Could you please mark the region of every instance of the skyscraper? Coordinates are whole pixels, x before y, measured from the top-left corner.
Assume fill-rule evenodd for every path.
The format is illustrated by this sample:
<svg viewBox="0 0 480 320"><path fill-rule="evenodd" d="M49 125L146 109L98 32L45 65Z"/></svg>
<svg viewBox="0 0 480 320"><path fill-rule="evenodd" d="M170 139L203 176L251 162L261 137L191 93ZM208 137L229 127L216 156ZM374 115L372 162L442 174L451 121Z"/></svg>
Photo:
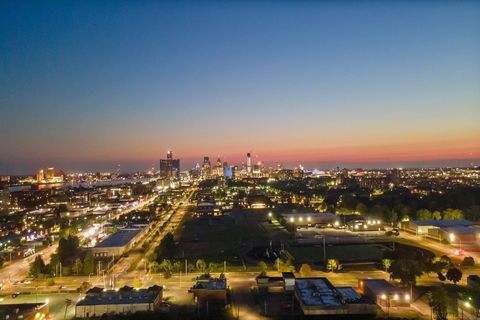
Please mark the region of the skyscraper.
<svg viewBox="0 0 480 320"><path fill-rule="evenodd" d="M247 174L250 175L252 174L252 163L251 154L249 153L247 153Z"/></svg>
<svg viewBox="0 0 480 320"><path fill-rule="evenodd" d="M205 176L209 176L211 173L211 164L208 156L204 156L203 166L202 167L203 175Z"/></svg>
<svg viewBox="0 0 480 320"><path fill-rule="evenodd" d="M173 155L172 151L169 150L167 153L167 159L161 159L160 162L160 176L161 178L172 179L179 179L180 175L180 160L178 159L173 159Z"/></svg>

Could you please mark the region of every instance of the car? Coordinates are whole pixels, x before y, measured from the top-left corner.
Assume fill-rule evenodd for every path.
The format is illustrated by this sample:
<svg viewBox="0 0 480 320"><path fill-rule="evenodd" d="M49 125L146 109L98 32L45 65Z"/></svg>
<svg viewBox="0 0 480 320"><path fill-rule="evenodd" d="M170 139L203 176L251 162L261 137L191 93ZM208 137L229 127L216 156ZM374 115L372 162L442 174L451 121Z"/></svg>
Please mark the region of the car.
<svg viewBox="0 0 480 320"><path fill-rule="evenodd" d="M16 292L12 293L11 297L14 298L16 298L19 294L20 296L20 292Z"/></svg>
<svg viewBox="0 0 480 320"><path fill-rule="evenodd" d="M464 249L460 248L459 249L455 249L453 252L454 255L456 256L460 256L464 255Z"/></svg>

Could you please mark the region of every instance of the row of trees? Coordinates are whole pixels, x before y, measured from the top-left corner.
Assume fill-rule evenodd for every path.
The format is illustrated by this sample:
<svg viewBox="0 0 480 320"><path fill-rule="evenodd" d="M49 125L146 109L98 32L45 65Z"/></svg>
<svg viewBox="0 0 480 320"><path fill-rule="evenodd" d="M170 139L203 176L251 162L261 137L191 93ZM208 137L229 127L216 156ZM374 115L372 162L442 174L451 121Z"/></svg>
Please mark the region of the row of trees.
<svg viewBox="0 0 480 320"><path fill-rule="evenodd" d="M454 220L463 219L464 217L463 211L459 209L453 209L449 208L441 212L437 210L433 211L431 211L427 209L422 209L418 210L416 215L416 219L421 220L442 220L440 219L449 220Z"/></svg>
<svg viewBox="0 0 480 320"><path fill-rule="evenodd" d="M275 260L274 265L272 269L281 272L293 272L297 271L302 277L306 277L310 275L312 270L311 266L305 263L300 265L297 270L293 263L291 259L283 260L279 258ZM337 259L328 259L326 265L327 271L332 272L339 272L342 270L342 266ZM260 275L265 275L269 269L269 267L267 263L261 260L258 265L261 271Z"/></svg>
<svg viewBox="0 0 480 320"><path fill-rule="evenodd" d="M60 275L67 276L72 274L77 275L89 275L94 273L95 269L94 258L91 252L87 252L83 260L78 257L74 261L71 266L64 266L60 258L60 254L53 254L49 264L45 264L41 255L37 255L34 261L30 264L29 275L34 278L38 278L42 276L51 276L51 277Z"/></svg>
<svg viewBox="0 0 480 320"><path fill-rule="evenodd" d="M319 198L323 198L323 202L318 209L323 212L336 212L340 213L355 212L377 217L389 222L397 222L407 217L411 219L421 219L417 214L424 215L420 210L427 210L431 212L431 216L427 214L427 218L436 220L440 215L444 219L458 219L462 217L474 221L480 220L480 187L456 186L454 188L442 190L442 193L436 192L412 193L409 189L398 187L391 190L386 190L381 194L371 197L368 190L353 187L341 189L320 186L316 187L304 180L293 180L291 181L277 181L272 186L281 192L308 199Z"/></svg>
<svg viewBox="0 0 480 320"><path fill-rule="evenodd" d="M181 272L185 271L185 264L180 261L172 261L168 259L164 259L159 263L156 261L151 261L149 265L149 269L151 273L164 273L165 278L169 278L173 272ZM199 259L193 264L187 264L187 271L190 272L211 273L212 272L223 272L223 266L224 265L212 262L207 263L204 259Z"/></svg>

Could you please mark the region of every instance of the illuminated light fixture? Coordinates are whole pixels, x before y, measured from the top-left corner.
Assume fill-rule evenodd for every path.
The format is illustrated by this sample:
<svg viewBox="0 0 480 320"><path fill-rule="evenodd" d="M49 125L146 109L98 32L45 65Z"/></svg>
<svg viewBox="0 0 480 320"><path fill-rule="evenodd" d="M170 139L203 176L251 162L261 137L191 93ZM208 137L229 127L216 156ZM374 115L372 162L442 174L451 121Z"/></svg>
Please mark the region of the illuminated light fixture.
<svg viewBox="0 0 480 320"><path fill-rule="evenodd" d="M450 232L449 237L449 238L452 243L455 239L455 234L451 233Z"/></svg>
<svg viewBox="0 0 480 320"><path fill-rule="evenodd" d="M307 217L307 221L310 222L311 221L311 217Z"/></svg>
<svg viewBox="0 0 480 320"><path fill-rule="evenodd" d="M382 294L381 297L382 300L386 300L387 296L384 294Z"/></svg>
<svg viewBox="0 0 480 320"><path fill-rule="evenodd" d="M464 303L464 305L466 308L470 308L470 306L471 306L469 302L468 301Z"/></svg>
<svg viewBox="0 0 480 320"><path fill-rule="evenodd" d="M405 300L408 301L410 300L410 295L409 294L405 294Z"/></svg>
<svg viewBox="0 0 480 320"><path fill-rule="evenodd" d="M379 220L377 220L377 224L381 224L381 221Z"/></svg>
<svg viewBox="0 0 480 320"><path fill-rule="evenodd" d="M399 299L399 295L397 294L395 294L393 298L394 300L398 300Z"/></svg>
<svg viewBox="0 0 480 320"><path fill-rule="evenodd" d="M302 222L303 220L302 216L301 218L300 216L299 221Z"/></svg>
<svg viewBox="0 0 480 320"><path fill-rule="evenodd" d="M292 216L290 219L290 222L294 222L294 218Z"/></svg>

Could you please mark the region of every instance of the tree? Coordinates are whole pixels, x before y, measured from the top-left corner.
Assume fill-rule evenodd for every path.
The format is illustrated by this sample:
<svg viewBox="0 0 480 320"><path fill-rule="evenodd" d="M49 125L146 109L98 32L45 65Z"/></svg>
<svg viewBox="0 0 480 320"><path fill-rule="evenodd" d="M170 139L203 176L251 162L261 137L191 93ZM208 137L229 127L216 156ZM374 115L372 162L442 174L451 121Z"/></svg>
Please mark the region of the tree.
<svg viewBox="0 0 480 320"><path fill-rule="evenodd" d="M47 286L54 286L55 284L54 278L48 278L47 281Z"/></svg>
<svg viewBox="0 0 480 320"><path fill-rule="evenodd" d="M300 269L299 272L302 277L308 277L310 275L312 270L309 264L302 264Z"/></svg>
<svg viewBox="0 0 480 320"><path fill-rule="evenodd" d="M198 259L196 262L196 269L201 272L204 273L205 271L207 266L205 261L202 259Z"/></svg>
<svg viewBox="0 0 480 320"><path fill-rule="evenodd" d="M462 262L462 266L467 267L476 265L475 264L475 262L473 257L469 256L467 256L467 258L466 256Z"/></svg>
<svg viewBox="0 0 480 320"><path fill-rule="evenodd" d="M157 273L161 271L160 266L157 261L153 261L149 263L149 269L151 273Z"/></svg>
<svg viewBox="0 0 480 320"><path fill-rule="evenodd" d="M82 262L80 258L77 258L74 263L72 270L75 274L75 275L79 275L82 271L83 273L83 266Z"/></svg>
<svg viewBox="0 0 480 320"><path fill-rule="evenodd" d="M441 272L437 272L437 276L439 280L439 281L443 282L447 279L446 278Z"/></svg>
<svg viewBox="0 0 480 320"><path fill-rule="evenodd" d="M443 219L448 220L457 220L462 219L464 218L463 213L463 211L459 209L453 209L449 208L445 210L443 215Z"/></svg>
<svg viewBox="0 0 480 320"><path fill-rule="evenodd" d="M181 262L179 261L175 261L173 264L173 271L176 272L181 272L183 268L183 266Z"/></svg>
<svg viewBox="0 0 480 320"><path fill-rule="evenodd" d="M60 272L57 269L60 262L58 255L59 254L52 254L50 260L49 269L49 273L53 276L57 275L57 271Z"/></svg>
<svg viewBox="0 0 480 320"><path fill-rule="evenodd" d="M385 272L389 272L388 271L392 263L392 260L390 259L383 259L382 261L382 265L385 270Z"/></svg>
<svg viewBox="0 0 480 320"><path fill-rule="evenodd" d="M261 271L261 275L266 275L268 269L268 265L263 261L260 261L259 264L258 264Z"/></svg>
<svg viewBox="0 0 480 320"><path fill-rule="evenodd" d="M435 315L435 319L440 320L447 320L448 295L447 291L442 287L436 287L433 291L429 292L428 295L429 305Z"/></svg>
<svg viewBox="0 0 480 320"><path fill-rule="evenodd" d="M217 271L218 267L218 265L216 263L212 262L211 261L208 265L208 272L212 273L213 272Z"/></svg>
<svg viewBox="0 0 480 320"><path fill-rule="evenodd" d="M342 267L338 260L334 259L328 259L327 262L327 269L328 271L337 272L341 270L342 268Z"/></svg>
<svg viewBox="0 0 480 320"><path fill-rule="evenodd" d="M34 278L38 278L41 274L43 274L46 268L45 269L45 264L41 256L39 255L38 254L35 258L35 260L30 264L30 268L29 272L30 276Z"/></svg>
<svg viewBox="0 0 480 320"><path fill-rule="evenodd" d="M142 287L142 283L140 279L138 278L136 278L133 282L133 284L134 288L138 289Z"/></svg>
<svg viewBox="0 0 480 320"><path fill-rule="evenodd" d="M431 220L432 218L432 213L427 209L421 209L417 211L417 219L420 220Z"/></svg>
<svg viewBox="0 0 480 320"><path fill-rule="evenodd" d="M432 214L432 219L435 220L441 220L442 218L441 212L437 210L435 211L433 211Z"/></svg>
<svg viewBox="0 0 480 320"><path fill-rule="evenodd" d="M92 253L91 252L87 252L87 253L85 256L83 264L83 274L85 275L89 275L93 273L94 273L94 267L95 269L94 262L94 258Z"/></svg>
<svg viewBox="0 0 480 320"><path fill-rule="evenodd" d="M446 257L434 258L432 261L429 266L429 272L441 273L445 271L449 268L451 262L449 258L445 256Z"/></svg>
<svg viewBox="0 0 480 320"><path fill-rule="evenodd" d="M162 261L159 266L162 271L166 273L170 273L173 267L171 261L167 259L162 260Z"/></svg>
<svg viewBox="0 0 480 320"><path fill-rule="evenodd" d="M422 275L425 269L424 265L420 261L414 260L401 258L392 262L391 266L390 266L389 270L391 278L395 279L399 279L401 284L404 286L414 286L416 283L416 278Z"/></svg>
<svg viewBox="0 0 480 320"><path fill-rule="evenodd" d="M59 259L62 264L62 266L69 266L73 264L74 258L77 255L79 246L79 241L77 237L73 236L68 236L67 238L63 238L65 237L60 238L58 247L57 252Z"/></svg>
<svg viewBox="0 0 480 320"><path fill-rule="evenodd" d="M462 273L458 268L453 267L447 270L446 277L447 279L455 284L461 280L463 274Z"/></svg>

